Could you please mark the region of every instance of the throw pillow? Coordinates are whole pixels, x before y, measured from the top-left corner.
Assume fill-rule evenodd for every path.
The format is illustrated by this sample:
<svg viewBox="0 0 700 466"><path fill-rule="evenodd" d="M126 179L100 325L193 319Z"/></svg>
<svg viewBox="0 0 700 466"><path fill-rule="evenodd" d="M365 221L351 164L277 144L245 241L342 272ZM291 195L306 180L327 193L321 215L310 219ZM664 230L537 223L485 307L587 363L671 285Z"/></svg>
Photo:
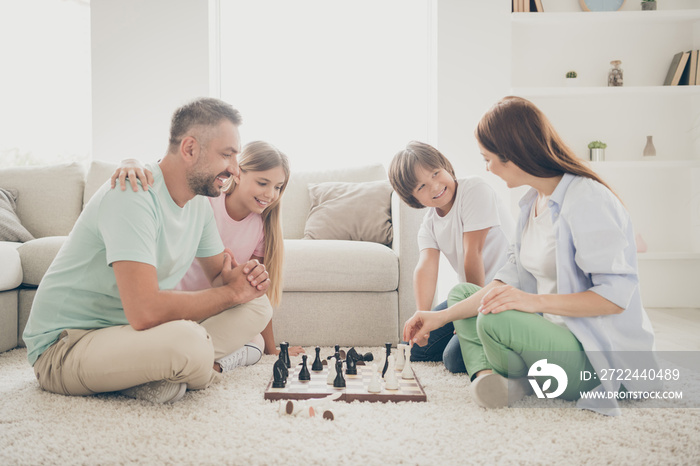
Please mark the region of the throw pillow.
<svg viewBox="0 0 700 466"><path fill-rule="evenodd" d="M305 226L304 239L326 239L367 241L390 245L393 239L393 234L391 216L391 197L392 189L389 181L375 181L358 183L336 182L327 182L308 185L309 194L311 199L311 208Z"/></svg>
<svg viewBox="0 0 700 466"><path fill-rule="evenodd" d="M0 241L23 242L29 241L34 239L30 232L22 225L16 214L16 207L17 191L0 188Z"/></svg>

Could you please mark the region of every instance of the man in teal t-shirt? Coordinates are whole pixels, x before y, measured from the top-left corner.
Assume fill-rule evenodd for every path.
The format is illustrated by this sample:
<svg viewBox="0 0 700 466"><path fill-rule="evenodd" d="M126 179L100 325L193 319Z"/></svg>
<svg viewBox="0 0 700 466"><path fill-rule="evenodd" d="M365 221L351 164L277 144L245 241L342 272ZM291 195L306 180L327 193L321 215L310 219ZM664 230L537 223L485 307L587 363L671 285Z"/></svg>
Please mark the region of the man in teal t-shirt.
<svg viewBox="0 0 700 466"><path fill-rule="evenodd" d="M265 328L273 313L265 294L270 281L263 265L254 260L238 266L221 242L209 202L199 195L218 196L225 181L238 170L236 156L240 149L238 127L241 115L229 105L217 99L198 99L178 109L173 115L168 152L160 162L147 167L154 173L153 187L136 193L109 189L107 182L90 200L40 284L23 337L40 386L47 391L69 395L85 395L113 391L157 402L172 402L182 397L186 389L202 389L218 379L221 357L245 358L244 345ZM196 256L215 287L195 292L173 291Z"/></svg>

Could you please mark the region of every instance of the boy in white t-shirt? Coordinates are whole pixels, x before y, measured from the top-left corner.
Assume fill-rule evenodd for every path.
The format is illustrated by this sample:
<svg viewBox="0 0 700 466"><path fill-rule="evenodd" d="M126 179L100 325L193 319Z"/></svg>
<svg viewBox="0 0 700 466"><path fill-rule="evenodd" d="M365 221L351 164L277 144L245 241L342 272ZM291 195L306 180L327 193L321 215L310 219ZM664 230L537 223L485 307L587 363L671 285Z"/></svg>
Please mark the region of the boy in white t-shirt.
<svg viewBox="0 0 700 466"><path fill-rule="evenodd" d="M394 157L389 168L389 178L394 189L404 202L415 208L429 207L418 233L419 261L414 272L414 293L418 310L430 310L437 286L440 252L444 254L458 275L460 281L483 286L491 281L496 273L506 262L509 243L514 227L512 218L494 190L480 177L456 178L452 164L438 150L428 144L412 141ZM450 372L466 372L457 337L451 322L445 326L430 333L428 344L422 347L413 344L411 351L411 361L443 361ZM432 310L441 310L447 307L446 300Z"/></svg>

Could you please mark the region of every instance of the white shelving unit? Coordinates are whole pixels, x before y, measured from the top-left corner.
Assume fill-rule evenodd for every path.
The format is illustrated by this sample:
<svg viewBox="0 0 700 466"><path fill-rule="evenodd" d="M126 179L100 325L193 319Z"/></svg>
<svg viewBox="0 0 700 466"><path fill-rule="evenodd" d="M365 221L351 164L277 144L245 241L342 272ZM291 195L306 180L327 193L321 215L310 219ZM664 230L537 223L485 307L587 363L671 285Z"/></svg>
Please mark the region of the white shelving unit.
<svg viewBox="0 0 700 466"><path fill-rule="evenodd" d="M700 288L696 282L700 274L700 86L662 86L674 53L700 48L700 1L696 8L653 11L511 13L511 93L530 99L542 109L579 157L588 159L587 143L593 140L602 140L608 144L605 162L591 162L592 167L612 186L628 208L637 231L649 246L647 252L638 254L644 302L650 307L700 307ZM607 87L607 74L612 60L622 60L624 87ZM644 158L642 154L648 134L653 136L657 156ZM563 77L568 70L578 72L580 86L568 87Z"/></svg>

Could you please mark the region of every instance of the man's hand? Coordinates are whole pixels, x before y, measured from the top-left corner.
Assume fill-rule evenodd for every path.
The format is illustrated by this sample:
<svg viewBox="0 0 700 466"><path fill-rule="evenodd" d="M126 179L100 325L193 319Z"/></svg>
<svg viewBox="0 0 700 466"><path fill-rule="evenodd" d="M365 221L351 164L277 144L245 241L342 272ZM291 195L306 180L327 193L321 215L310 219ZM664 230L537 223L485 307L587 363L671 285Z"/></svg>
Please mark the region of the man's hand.
<svg viewBox="0 0 700 466"><path fill-rule="evenodd" d="M138 191L137 179L141 181L143 191L147 191L149 186L152 186L154 182L152 172L144 168L142 164L137 159L125 159L122 160L110 179L110 185L113 190L116 185L116 180L118 179L122 191L126 191L126 178L128 177L129 181L134 192Z"/></svg>
<svg viewBox="0 0 700 466"><path fill-rule="evenodd" d="M223 286L226 286L233 290L236 296L236 301L240 304L248 302L253 299L264 295L269 287L270 283L269 276L264 265L254 259L240 265L235 260L230 250L226 249L224 255L224 262L221 275Z"/></svg>
<svg viewBox="0 0 700 466"><path fill-rule="evenodd" d="M424 346L427 342L431 331L441 327L444 323L442 321L442 311L433 312L429 311L418 311L404 324L403 339L411 344L415 343L420 346Z"/></svg>

